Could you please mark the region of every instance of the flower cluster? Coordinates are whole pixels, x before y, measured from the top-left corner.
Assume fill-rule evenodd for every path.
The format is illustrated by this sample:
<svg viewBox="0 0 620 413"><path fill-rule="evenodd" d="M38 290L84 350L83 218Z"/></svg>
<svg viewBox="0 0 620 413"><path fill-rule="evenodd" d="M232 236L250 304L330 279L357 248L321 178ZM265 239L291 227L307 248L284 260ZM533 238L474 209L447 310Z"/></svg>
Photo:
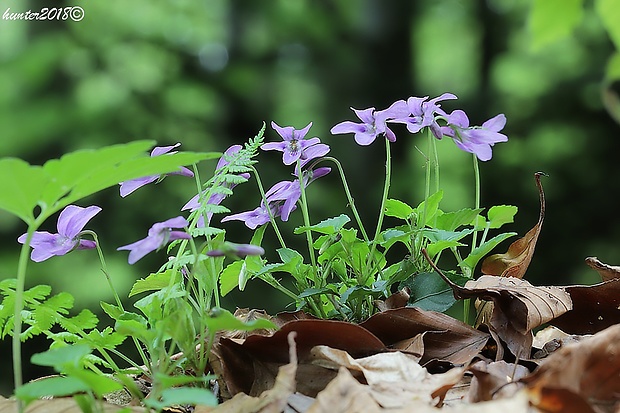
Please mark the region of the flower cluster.
<svg viewBox="0 0 620 413"><path fill-rule="evenodd" d="M410 133L415 134L427 127L437 139L442 139L444 135L450 137L460 149L474 154L482 161L491 160L491 147L496 143L508 141L507 135L499 133L505 125L506 119L502 113L487 121L480 127L470 126L468 116L461 110L456 110L448 114L441 108L440 101L457 99L456 95L449 93L445 93L428 101L428 97L411 97L406 100L398 100L384 110L376 111L374 107L363 110L351 108L363 123L358 123L347 121L335 125L331 130L332 134L354 133L356 142L361 145L370 145L378 136L382 135L391 142L396 142L396 134L388 127L388 123L398 123L405 124ZM439 121L443 121L446 125L440 126Z"/></svg>

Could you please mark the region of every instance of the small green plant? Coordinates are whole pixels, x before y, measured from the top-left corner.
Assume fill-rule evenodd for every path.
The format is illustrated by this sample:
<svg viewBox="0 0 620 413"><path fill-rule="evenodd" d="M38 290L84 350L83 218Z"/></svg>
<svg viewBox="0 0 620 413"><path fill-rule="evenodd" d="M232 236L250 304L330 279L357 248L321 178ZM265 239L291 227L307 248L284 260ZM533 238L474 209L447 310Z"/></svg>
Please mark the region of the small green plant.
<svg viewBox="0 0 620 413"><path fill-rule="evenodd" d="M332 134L353 133L358 144L366 146L381 138L385 144L385 179L378 217L371 234L360 218L342 164L329 154L331 148L317 137L306 139L311 123L301 130L270 124L282 141L264 143L265 126L243 146L234 144L222 154L174 152L177 146L155 147L147 157L146 151L153 143L144 141L92 151L78 151L36 167L11 157L0 160L0 208L21 217L28 231L17 240L22 244L16 279L0 281L0 333L13 336L13 358L16 395L25 402L44 395L62 395L82 392L92 400L124 387L148 407L158 410L176 403L211 404L217 401L209 389L209 351L218 331L275 327L266 319L242 322L221 306L221 297L236 288L244 291L254 279L262 280L289 298L294 307L320 317L360 322L379 310L376 302L407 286L411 294L408 305L440 311L448 310L455 302L450 289L433 271L421 251L425 250L435 264L445 252L454 255L455 266L445 274L460 286L471 279L478 262L511 233L488 234L513 220L518 208L506 205L481 208L478 160L489 161L493 144L508 140L501 132L506 118L501 114L474 128L463 111L444 112L438 102L457 97L448 93L433 99L414 97L398 101L385 110L354 110L362 123L342 122L331 129ZM129 252L128 263L133 264L151 252L165 249L169 257L159 269L135 283L129 297L140 296L131 309L126 308L112 285L96 233L84 228L103 211L97 206L81 207L73 204L94 193L119 184L122 198L141 187L173 174L194 178L197 194L180 209L188 213L152 225L144 239L117 248ZM72 316L73 298L67 293L52 295L49 286L39 285L24 291L29 251L31 260L38 262L79 249L96 249L102 269L117 300L100 305L114 323L100 330L98 318L87 308ZM428 143L424 200L414 204L390 198L391 146L397 143L393 124L404 124L411 135L421 133ZM475 206L447 213L439 207L443 197L436 143L445 136L473 157ZM309 185L332 171L336 167L350 208L334 218L313 222L308 208ZM22 385L20 341L42 333L52 341L49 351L36 355L31 362L55 368L62 376ZM283 151L283 165L292 169L293 179L277 182L265 191L256 161L260 149ZM222 203L241 184L253 179L256 183L259 206L251 211L232 214ZM225 229L212 225L213 216L225 214L221 222L240 220L251 230L248 244L227 241ZM278 241L278 262L266 261L261 245L269 227ZM290 234L282 234L277 220L286 221L299 207L304 223ZM137 389L129 374L147 374L152 384L148 398ZM201 179L196 163L221 157L209 179ZM140 358L135 362L117 349L124 340L133 340ZM59 211L56 234L38 231L43 222ZM303 237L308 248L303 253L288 247L289 236ZM408 253L398 260L390 260L388 252L399 243ZM384 224L385 216L397 224L388 228ZM290 276L292 283L281 283L282 274Z"/></svg>

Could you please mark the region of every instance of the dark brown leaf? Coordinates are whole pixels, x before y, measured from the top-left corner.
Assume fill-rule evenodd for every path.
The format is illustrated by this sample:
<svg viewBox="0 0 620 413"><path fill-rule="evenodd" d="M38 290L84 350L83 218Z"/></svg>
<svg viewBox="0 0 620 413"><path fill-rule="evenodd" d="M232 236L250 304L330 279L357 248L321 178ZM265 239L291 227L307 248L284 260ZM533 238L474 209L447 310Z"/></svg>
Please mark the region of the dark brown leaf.
<svg viewBox="0 0 620 413"><path fill-rule="evenodd" d="M536 225L521 238L512 243L509 247L506 253L491 255L484 260L481 266L482 274L509 277L523 278L531 261L542 226L545 214L545 199L540 177L543 173L539 172L535 174L536 184L539 192L540 202L540 210L539 219Z"/></svg>
<svg viewBox="0 0 620 413"><path fill-rule="evenodd" d="M588 286L572 286L564 287L565 291L570 295L573 303L573 309L549 322L553 325L570 334L594 334L602 330L620 322L620 279L614 279L606 282Z"/></svg>
<svg viewBox="0 0 620 413"><path fill-rule="evenodd" d="M421 362L425 363L434 359L448 361L455 364L465 364L471 361L487 343L489 335L457 320L445 314L408 307L390 310L374 315L360 325L378 337L386 346L395 347L397 343L409 343L408 340L423 332L424 352Z"/></svg>

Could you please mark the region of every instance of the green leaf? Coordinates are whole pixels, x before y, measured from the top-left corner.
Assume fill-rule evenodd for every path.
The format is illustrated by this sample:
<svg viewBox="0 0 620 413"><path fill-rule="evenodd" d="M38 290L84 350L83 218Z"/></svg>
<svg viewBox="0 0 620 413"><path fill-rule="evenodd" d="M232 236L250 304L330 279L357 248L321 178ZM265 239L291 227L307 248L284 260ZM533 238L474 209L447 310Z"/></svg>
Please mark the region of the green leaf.
<svg viewBox="0 0 620 413"><path fill-rule="evenodd" d="M235 261L227 266L222 272L219 277L220 285L220 290L223 297L239 285L239 276L241 269L243 265L243 261L239 260L240 261Z"/></svg>
<svg viewBox="0 0 620 413"><path fill-rule="evenodd" d="M115 320L119 318L123 312L123 309L116 305L113 305L109 303L101 301L100 305L104 312L111 318Z"/></svg>
<svg viewBox="0 0 620 413"><path fill-rule="evenodd" d="M595 3L595 8L602 22L615 46L616 50L620 50L620 26L618 23L620 20L620 3L616 0L597 0Z"/></svg>
<svg viewBox="0 0 620 413"><path fill-rule="evenodd" d="M517 233L513 232L506 233L500 234L487 241L480 246L474 249L468 257L463 260L462 265L474 270L478 262L500 243L506 239L513 236L517 235Z"/></svg>
<svg viewBox="0 0 620 413"><path fill-rule="evenodd" d="M89 389L88 385L75 377L65 377L57 376L55 377L49 377L27 383L16 389L15 394L18 398L28 402L48 396L54 396L58 397L71 395L76 393L88 391Z"/></svg>
<svg viewBox="0 0 620 413"><path fill-rule="evenodd" d="M445 213L436 217L434 228L449 231L453 231L462 226L473 225L474 222L477 216L482 212L483 208L471 209L473 208L465 208L458 211Z"/></svg>
<svg viewBox="0 0 620 413"><path fill-rule="evenodd" d="M449 309L456 301L452 289L436 272L431 273L420 273L408 281L403 282L400 287L407 286L410 290L410 298L407 306L420 308L424 310L443 312ZM462 287L469 279L466 277L451 273L446 273L449 279Z"/></svg>
<svg viewBox="0 0 620 413"><path fill-rule="evenodd" d="M415 213L418 217L419 221L415 224L420 228L421 228L430 223L438 212L439 204L443 197L443 192L441 190L431 195L430 195L428 199L420 203L415 209ZM426 219L424 223L420 221L426 212Z"/></svg>
<svg viewBox="0 0 620 413"><path fill-rule="evenodd" d="M115 380L108 376L99 374L89 370L74 368L72 369L68 369L65 373L70 377L74 377L82 382L99 397L103 397L104 394L123 389L123 385Z"/></svg>
<svg viewBox="0 0 620 413"><path fill-rule="evenodd" d="M299 227L294 230L294 234L300 234L309 231L313 231L318 233L330 235L335 233L342 229L346 223L350 222L350 218L346 214L342 214L337 217L327 219L316 224L315 225Z"/></svg>
<svg viewBox="0 0 620 413"><path fill-rule="evenodd" d="M186 387L177 387L163 390L161 400L162 401L148 400L148 405L153 408L162 410L166 407L178 405L194 405L213 406L217 405L217 399L212 392L206 389Z"/></svg>
<svg viewBox="0 0 620 413"><path fill-rule="evenodd" d="M179 281L179 272L172 269L170 269L160 273L152 273L144 279L137 280L134 284L129 294L129 297L148 291L158 291L169 286L171 282L171 278L175 278L173 282Z"/></svg>
<svg viewBox="0 0 620 413"><path fill-rule="evenodd" d="M34 354L31 358L31 362L37 365L54 367L58 371L62 371L65 365L71 365L78 366L81 359L92 352L89 346L82 344L77 345L70 345L54 348L41 353Z"/></svg>
<svg viewBox="0 0 620 413"><path fill-rule="evenodd" d="M0 209L3 209L17 216L30 226L34 221L33 211L41 196L42 190L50 180L40 166L31 166L26 162L20 159L10 158L4 158L0 160L0 196Z"/></svg>
<svg viewBox="0 0 620 413"><path fill-rule="evenodd" d="M535 50L568 36L582 20L583 14L583 0L534 0L529 19L529 24L532 37L532 45ZM617 20L614 20L615 24L617 24ZM615 2L617 0L610 0Z"/></svg>
<svg viewBox="0 0 620 413"><path fill-rule="evenodd" d="M393 199L387 199L385 205L385 215L387 216L399 218L404 220L408 219L410 215L414 213L414 209L407 204L399 200Z"/></svg>
<svg viewBox="0 0 620 413"><path fill-rule="evenodd" d="M505 205L501 205L499 206L494 206L490 208L487 214L489 228L494 229L499 228L505 224L514 222L514 217L519 209L515 206Z"/></svg>
<svg viewBox="0 0 620 413"><path fill-rule="evenodd" d="M244 322L236 317L228 311L220 308L215 308L205 317L204 321L208 328L210 333L214 333L218 331L232 330L249 331L260 329L277 329L277 326L269 320L262 318L258 318L251 321Z"/></svg>

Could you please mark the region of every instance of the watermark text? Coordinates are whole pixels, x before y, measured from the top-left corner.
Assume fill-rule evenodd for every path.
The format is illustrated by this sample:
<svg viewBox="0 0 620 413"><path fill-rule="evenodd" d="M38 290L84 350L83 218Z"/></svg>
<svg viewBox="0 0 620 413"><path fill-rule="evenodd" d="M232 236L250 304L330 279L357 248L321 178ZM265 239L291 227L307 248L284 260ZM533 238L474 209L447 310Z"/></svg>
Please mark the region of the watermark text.
<svg viewBox="0 0 620 413"><path fill-rule="evenodd" d="M29 10L25 12L14 12L8 7L2 15L2 20L15 20L38 21L50 20L63 21L69 20L76 21L80 21L84 18L85 12L80 6L69 6L65 7L54 7L50 8L44 7L37 11Z"/></svg>

